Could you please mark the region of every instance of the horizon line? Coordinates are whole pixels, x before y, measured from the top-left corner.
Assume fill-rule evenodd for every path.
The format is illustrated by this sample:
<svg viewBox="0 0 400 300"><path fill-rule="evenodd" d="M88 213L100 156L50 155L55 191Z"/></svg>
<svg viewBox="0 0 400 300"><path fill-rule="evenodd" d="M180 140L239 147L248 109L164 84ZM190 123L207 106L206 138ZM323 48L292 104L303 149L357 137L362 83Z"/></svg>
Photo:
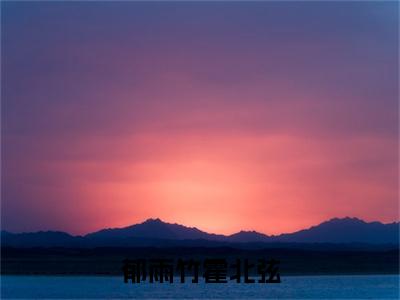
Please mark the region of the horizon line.
<svg viewBox="0 0 400 300"><path fill-rule="evenodd" d="M149 221L159 221L162 223L172 225L177 225L192 229L196 229L207 234L223 236L227 237L243 232L251 232L261 234L270 237L274 237L286 234L290 234L305 230L308 230L314 227L316 227L324 223L335 220L347 220L345 219L357 220L367 224L375 223L379 223L383 225L398 224L400 223L400 220L391 222L385 223L381 221L366 221L363 219L356 217L352 217L346 216L344 217L333 217L324 221L320 221L320 223L311 226L306 228L299 229L295 231L289 232L284 232L277 234L269 234L261 232L254 230L246 230L242 229L239 231L234 232L230 234L226 234L210 232L200 229L199 227L165 221L158 217L151 217L147 218L143 221L136 223L120 227L108 227L103 228L83 234L72 234L66 231L60 230L45 230L27 231L15 232L3 229L1 229L0 233L5 232L13 234L24 234L46 232L50 232L65 233L73 237L81 237L104 230L122 229L133 226L143 224Z"/></svg>

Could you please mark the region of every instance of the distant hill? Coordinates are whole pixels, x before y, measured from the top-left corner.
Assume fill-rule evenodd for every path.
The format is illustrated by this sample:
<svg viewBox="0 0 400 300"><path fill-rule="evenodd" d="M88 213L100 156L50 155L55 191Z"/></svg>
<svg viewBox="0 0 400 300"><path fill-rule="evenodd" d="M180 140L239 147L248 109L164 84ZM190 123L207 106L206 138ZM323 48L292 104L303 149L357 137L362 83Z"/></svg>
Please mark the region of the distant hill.
<svg viewBox="0 0 400 300"><path fill-rule="evenodd" d="M223 240L226 236L206 233L194 227L188 227L177 224L166 223L157 218L158 219L149 219L142 223L123 228L105 229L85 235L85 238L92 239L124 238L145 238L160 239L183 240L189 239L190 240L200 239L211 240Z"/></svg>
<svg viewBox="0 0 400 300"><path fill-rule="evenodd" d="M66 233L53 231L29 233L13 233L2 231L1 236L2 246L21 247L120 247L153 246L165 247L170 246L182 246L209 247L220 246L243 247L267 247L271 245L292 244L310 244L314 243L337 244L364 244L379 245L384 244L399 245L399 223L384 224L379 222L372 222L368 223L356 218L335 218L312 227L292 233L270 236L253 231L242 231L228 236L207 233L194 227L187 227L182 225L163 222L159 219L149 219L142 223L122 228L113 228L105 229L82 236L73 236Z"/></svg>
<svg viewBox="0 0 400 300"><path fill-rule="evenodd" d="M379 244L386 243L399 244L399 223L383 224L379 222L372 222L368 223L356 218L335 218L310 228L289 234L283 234L276 237L279 241L284 242L317 243L362 243Z"/></svg>
<svg viewBox="0 0 400 300"><path fill-rule="evenodd" d="M77 246L82 239L81 237L75 237L64 232L56 231L43 231L27 233L10 233L2 230L1 235L1 246L9 246L22 248L27 247L73 247Z"/></svg>
<svg viewBox="0 0 400 300"><path fill-rule="evenodd" d="M240 232L233 234L229 236L225 237L227 241L232 242L248 243L251 242L268 242L272 240L272 238L264 234L254 231L240 231Z"/></svg>

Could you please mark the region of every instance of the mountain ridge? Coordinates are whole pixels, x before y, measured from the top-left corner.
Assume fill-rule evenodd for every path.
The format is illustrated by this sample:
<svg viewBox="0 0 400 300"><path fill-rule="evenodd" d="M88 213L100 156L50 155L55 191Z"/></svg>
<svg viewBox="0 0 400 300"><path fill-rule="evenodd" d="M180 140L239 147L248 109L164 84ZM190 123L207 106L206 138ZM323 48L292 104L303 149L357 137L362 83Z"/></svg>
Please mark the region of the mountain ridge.
<svg viewBox="0 0 400 300"><path fill-rule="evenodd" d="M16 233L1 231L1 238L2 246L25 247L44 247L55 246L59 247L116 246L131 246L175 244L189 244L193 245L212 244L225 245L245 243L326 243L339 244L354 243L377 244L399 244L399 222L385 224L377 221L369 222L356 218L344 217L346 218L333 218L311 227L290 233L285 233L277 235L268 235L254 231L240 231L230 235L216 234L203 231L195 227L189 227L175 223L165 222L158 218L150 218L141 223L119 228L106 228L81 236L74 236L62 231L47 231Z"/></svg>

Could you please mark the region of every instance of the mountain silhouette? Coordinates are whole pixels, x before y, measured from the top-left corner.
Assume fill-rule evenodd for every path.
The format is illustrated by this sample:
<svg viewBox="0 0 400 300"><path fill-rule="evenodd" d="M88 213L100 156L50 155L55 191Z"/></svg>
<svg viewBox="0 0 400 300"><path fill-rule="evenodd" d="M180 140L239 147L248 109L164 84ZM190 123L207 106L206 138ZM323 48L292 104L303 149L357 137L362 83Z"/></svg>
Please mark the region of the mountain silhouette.
<svg viewBox="0 0 400 300"><path fill-rule="evenodd" d="M44 231L24 233L10 233L6 231L1 231L1 246L24 247L72 247L76 246L78 241L82 239L81 237L75 237L67 233L58 231Z"/></svg>
<svg viewBox="0 0 400 300"><path fill-rule="evenodd" d="M372 222L368 223L360 219L347 217L341 219L335 218L308 229L302 230L289 234L284 234L277 237L281 242L323 243L366 243L377 244L386 243L399 244L399 223L383 224L379 222Z"/></svg>
<svg viewBox="0 0 400 300"><path fill-rule="evenodd" d="M134 238L142 238L182 240L191 239L220 240L225 236L206 233L194 227L188 227L177 224L166 223L157 218L158 219L149 219L142 223L123 228L106 229L85 235L86 238L92 239L123 238L133 237Z"/></svg>
<svg viewBox="0 0 400 300"><path fill-rule="evenodd" d="M243 231L230 235L223 235L207 233L196 228L164 222L159 219L149 219L142 223L126 227L105 229L82 236L73 236L63 232L52 231L29 233L13 233L2 231L1 236L2 246L21 247L114 247L157 246L236 246L240 244L249 244L266 245L276 243L280 244L297 243L306 244L319 243L342 244L358 243L375 245L380 244L386 244L399 245L399 222L385 224L378 222L368 222L355 218L335 218L312 227L292 233L270 236L254 231Z"/></svg>
<svg viewBox="0 0 400 300"><path fill-rule="evenodd" d="M231 242L249 243L250 242L267 242L272 240L272 238L267 235L254 231L241 231L239 232L226 237L227 240Z"/></svg>

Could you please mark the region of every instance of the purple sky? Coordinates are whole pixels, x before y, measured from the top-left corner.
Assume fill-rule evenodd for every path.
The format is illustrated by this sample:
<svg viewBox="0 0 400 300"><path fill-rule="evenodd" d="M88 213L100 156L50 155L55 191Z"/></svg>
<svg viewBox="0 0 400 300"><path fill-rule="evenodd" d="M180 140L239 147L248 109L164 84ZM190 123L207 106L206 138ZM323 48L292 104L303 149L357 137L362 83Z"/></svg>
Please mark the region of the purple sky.
<svg viewBox="0 0 400 300"><path fill-rule="evenodd" d="M10 231L56 230L83 233L104 227L125 226L153 216L215 232L230 233L240 229L254 229L267 233L279 233L300 229L332 217L355 216L367 220L398 221L398 2L313 2L150 2L2 2L2 228Z"/></svg>

